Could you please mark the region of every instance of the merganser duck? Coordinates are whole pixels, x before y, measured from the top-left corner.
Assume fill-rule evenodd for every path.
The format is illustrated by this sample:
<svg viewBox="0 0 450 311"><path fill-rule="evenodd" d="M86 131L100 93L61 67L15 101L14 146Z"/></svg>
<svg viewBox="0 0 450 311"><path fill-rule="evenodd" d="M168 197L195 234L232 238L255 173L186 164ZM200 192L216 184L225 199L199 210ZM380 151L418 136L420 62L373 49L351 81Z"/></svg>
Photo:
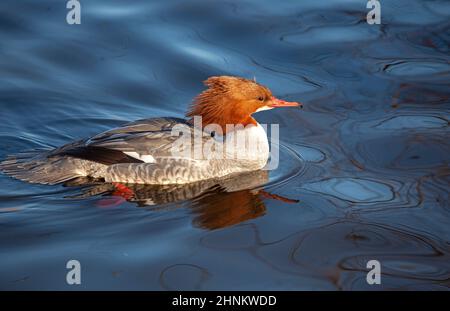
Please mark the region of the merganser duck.
<svg viewBox="0 0 450 311"><path fill-rule="evenodd" d="M54 184L65 182L84 176L109 182L163 185L174 184L184 184L258 170L265 166L269 157L269 146L266 133L261 125L252 117L253 113L278 107L293 107L302 105L295 102L288 102L275 98L268 88L252 80L229 76L213 76L203 82L208 88L194 99L185 119L166 117L139 120L85 139L73 142L52 150L28 152L9 157L0 164L0 170L15 178L33 183ZM197 157L195 143L197 137L203 146L213 143L213 150L224 150L225 157ZM241 148L229 148L226 142L238 140L241 133L250 142L256 142L257 150ZM188 144L180 145L180 137L173 134L182 131L185 138L186 128L194 139L188 138ZM197 117L201 117L201 125L195 123ZM234 127L229 125L242 125Z"/></svg>

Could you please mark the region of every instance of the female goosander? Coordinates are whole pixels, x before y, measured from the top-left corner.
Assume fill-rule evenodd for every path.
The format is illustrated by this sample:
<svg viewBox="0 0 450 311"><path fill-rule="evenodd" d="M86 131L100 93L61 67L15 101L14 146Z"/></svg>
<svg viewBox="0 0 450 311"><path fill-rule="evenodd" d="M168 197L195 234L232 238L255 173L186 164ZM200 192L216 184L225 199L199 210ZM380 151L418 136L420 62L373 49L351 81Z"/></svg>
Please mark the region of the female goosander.
<svg viewBox="0 0 450 311"><path fill-rule="evenodd" d="M280 100L275 98L269 89L251 80L228 76L209 77L204 83L208 88L195 98L187 114L188 119L164 117L139 120L99 134L90 138L73 142L52 150L28 152L9 157L0 164L0 170L13 177L33 183L54 184L68 181L83 176L114 182L163 185L172 184L184 184L258 170L264 167L269 157L269 146L266 133L261 125L252 117L253 113L278 107L301 106L299 103ZM222 151L222 158L217 151L211 156L200 152L200 158L196 152L196 145L208 146L209 150ZM249 149L227 143L239 141L240 135L246 139L244 146L249 146L248 143L257 143ZM200 125L195 121L201 120Z"/></svg>

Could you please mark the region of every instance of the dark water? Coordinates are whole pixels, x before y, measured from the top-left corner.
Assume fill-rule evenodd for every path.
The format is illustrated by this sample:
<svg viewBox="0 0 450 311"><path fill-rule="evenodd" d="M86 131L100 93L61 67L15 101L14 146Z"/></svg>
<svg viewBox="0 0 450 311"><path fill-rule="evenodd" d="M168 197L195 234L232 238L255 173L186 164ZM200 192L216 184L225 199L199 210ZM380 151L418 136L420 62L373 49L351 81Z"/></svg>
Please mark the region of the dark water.
<svg viewBox="0 0 450 311"><path fill-rule="evenodd" d="M92 188L32 185L0 175L0 289L36 289L272 289L276 290L427 289L448 290L450 286L449 124L450 32L450 1L381 1L382 25L366 24L366 0L302 1L82 1L82 25L67 26L65 1L2 1L0 8L0 158L27 149L58 146L136 119L155 116L182 116L192 97L203 88L201 81L212 75L226 74L254 78L266 85L279 97L303 102L306 109L263 112L256 116L260 123L280 123L281 166L269 174L265 190L233 188L234 180L226 188L209 185L186 189L160 189L137 187L133 198L122 195L102 184ZM82 265L82 285L66 285L66 261L77 258ZM366 284L367 260L380 260L382 272L381 285Z"/></svg>

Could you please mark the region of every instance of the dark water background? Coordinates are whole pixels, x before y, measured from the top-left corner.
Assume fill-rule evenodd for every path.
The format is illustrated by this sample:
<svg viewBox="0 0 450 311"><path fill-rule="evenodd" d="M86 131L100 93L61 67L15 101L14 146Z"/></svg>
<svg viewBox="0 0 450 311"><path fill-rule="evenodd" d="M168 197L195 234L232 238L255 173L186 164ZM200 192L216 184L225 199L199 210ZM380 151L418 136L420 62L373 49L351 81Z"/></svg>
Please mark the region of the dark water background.
<svg viewBox="0 0 450 311"><path fill-rule="evenodd" d="M449 289L450 269L449 141L450 1L381 1L382 25L366 24L366 0L302 1L82 1L82 25L66 25L65 1L8 1L0 3L0 158L27 149L56 146L103 131L127 121L154 116L182 116L192 98L203 88L201 81L212 75L230 74L256 79L282 98L304 102L305 109L262 112L255 117L262 123L280 123L282 162L277 170L270 172L265 192L300 201L296 204L253 190L225 191L214 187L193 199L170 202L170 198L151 206L137 199L126 201L115 193L79 196L85 188L32 185L0 175L0 289L251 289L255 290L352 289ZM66 285L66 262L72 258L82 262L82 286ZM378 259L382 266L382 285L370 286L366 283L366 261Z"/></svg>

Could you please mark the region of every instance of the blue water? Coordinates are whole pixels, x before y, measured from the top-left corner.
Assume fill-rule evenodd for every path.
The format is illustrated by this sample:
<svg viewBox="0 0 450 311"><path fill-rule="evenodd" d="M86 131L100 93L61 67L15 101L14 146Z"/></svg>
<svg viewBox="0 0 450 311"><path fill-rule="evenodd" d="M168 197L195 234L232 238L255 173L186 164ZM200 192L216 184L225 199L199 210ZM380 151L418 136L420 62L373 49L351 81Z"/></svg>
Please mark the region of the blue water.
<svg viewBox="0 0 450 311"><path fill-rule="evenodd" d="M304 102L304 110L267 111L256 114L258 122L280 124L281 166L265 177L265 189L251 187L236 189L211 186L189 196L186 189L156 189L136 186L134 198L124 198L105 185L90 187L75 185L42 186L24 183L0 174L0 288L12 290L41 289L131 289L154 290L178 289L289 290L354 290L369 289L448 290L450 286L450 206L449 202L450 162L449 126L450 108L450 5L449 1L381 0L382 25L366 24L366 0L293 1L82 1L81 25L67 25L65 1L3 1L0 8L0 159L23 150L54 147L95 134L131 120L156 116L182 117L192 98L203 89L201 81L212 75L236 75L256 79L282 98ZM66 263L73 258L82 264L82 285L66 284ZM366 263L373 258L381 263L381 285L366 284Z"/></svg>

